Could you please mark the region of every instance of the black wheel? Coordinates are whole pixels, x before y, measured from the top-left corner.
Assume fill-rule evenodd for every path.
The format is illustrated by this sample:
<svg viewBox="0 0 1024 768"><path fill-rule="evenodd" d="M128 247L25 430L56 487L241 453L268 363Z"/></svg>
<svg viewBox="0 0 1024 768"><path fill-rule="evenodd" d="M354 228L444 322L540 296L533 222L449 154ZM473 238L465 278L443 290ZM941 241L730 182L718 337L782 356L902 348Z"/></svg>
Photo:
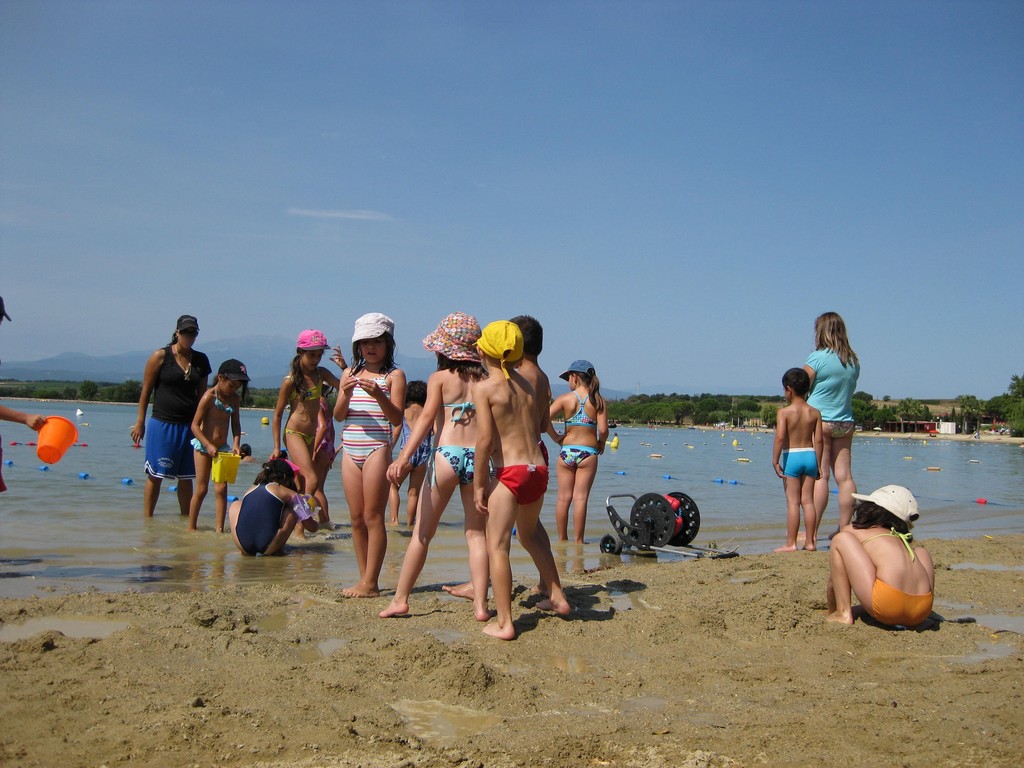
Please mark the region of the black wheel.
<svg viewBox="0 0 1024 768"><path fill-rule="evenodd" d="M679 501L680 505L677 515L682 518L682 527L670 539L669 544L673 546L688 546L696 536L700 527L700 517L698 507L691 497L681 492L672 492L667 495Z"/></svg>
<svg viewBox="0 0 1024 768"><path fill-rule="evenodd" d="M621 541L615 536L607 533L600 541L600 552L607 554L612 554L617 555L621 554L623 546Z"/></svg>
<svg viewBox="0 0 1024 768"><path fill-rule="evenodd" d="M675 533L676 515L669 502L663 494L649 493L638 498L631 511L630 525L638 534L638 546L646 549L665 546Z"/></svg>

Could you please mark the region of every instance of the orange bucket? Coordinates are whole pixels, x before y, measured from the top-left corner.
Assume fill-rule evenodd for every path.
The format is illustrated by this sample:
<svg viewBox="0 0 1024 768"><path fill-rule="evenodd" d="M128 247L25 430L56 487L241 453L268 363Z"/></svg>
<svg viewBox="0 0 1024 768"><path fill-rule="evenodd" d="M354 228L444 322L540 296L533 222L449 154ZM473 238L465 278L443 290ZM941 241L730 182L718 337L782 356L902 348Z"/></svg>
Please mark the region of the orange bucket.
<svg viewBox="0 0 1024 768"><path fill-rule="evenodd" d="M49 416L39 432L37 443L37 455L40 460L48 464L55 464L61 459L67 450L78 438L78 432L76 426L68 420L59 416Z"/></svg>
<svg viewBox="0 0 1024 768"><path fill-rule="evenodd" d="M235 483L240 462L241 457L235 454L219 452L212 462L211 478L214 482Z"/></svg>

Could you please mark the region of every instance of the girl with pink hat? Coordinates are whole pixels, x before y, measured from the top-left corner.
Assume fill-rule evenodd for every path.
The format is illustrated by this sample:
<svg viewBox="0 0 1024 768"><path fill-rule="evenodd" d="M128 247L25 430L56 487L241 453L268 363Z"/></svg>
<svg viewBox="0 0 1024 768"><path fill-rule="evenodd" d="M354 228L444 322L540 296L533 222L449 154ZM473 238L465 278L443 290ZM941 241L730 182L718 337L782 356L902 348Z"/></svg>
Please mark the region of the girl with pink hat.
<svg viewBox="0 0 1024 768"><path fill-rule="evenodd" d="M299 466L304 482L304 492L316 499L321 511L321 524L328 525L330 521L326 514L326 502L313 459L323 383L337 388L341 382L331 371L319 365L325 350L329 348L326 337L320 330L306 329L299 334L296 345L296 353L292 361L289 374L282 381L272 420L273 449L271 459L282 456L282 439L289 458ZM331 360L344 370L345 362L338 348L332 352ZM283 415L286 405L289 409L289 416L282 433Z"/></svg>

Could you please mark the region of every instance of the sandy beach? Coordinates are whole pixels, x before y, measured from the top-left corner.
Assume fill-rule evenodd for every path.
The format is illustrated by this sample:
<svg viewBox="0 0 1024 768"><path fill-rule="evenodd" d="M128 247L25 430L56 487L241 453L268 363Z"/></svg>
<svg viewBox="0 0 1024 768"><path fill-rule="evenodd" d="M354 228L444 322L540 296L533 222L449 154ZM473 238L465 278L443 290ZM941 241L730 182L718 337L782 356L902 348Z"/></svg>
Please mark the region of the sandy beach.
<svg viewBox="0 0 1024 768"><path fill-rule="evenodd" d="M740 765L1017 766L1023 753L1024 640L1018 632L1024 611L1024 535L978 538L922 541L938 563L936 613L948 619L976 615L978 623L935 622L925 631L897 631L862 622L846 628L823 621L826 553L770 554L676 563L643 562L566 575L565 584L576 609L568 620L540 613L528 589L530 574L517 573L516 642L505 643L484 637L467 604L424 584L414 595L411 618L376 619L386 600L345 600L334 586L302 584L185 593L94 593L0 601L0 661L4 684L0 763L11 766L347 766L430 768L494 766L727 766Z"/></svg>

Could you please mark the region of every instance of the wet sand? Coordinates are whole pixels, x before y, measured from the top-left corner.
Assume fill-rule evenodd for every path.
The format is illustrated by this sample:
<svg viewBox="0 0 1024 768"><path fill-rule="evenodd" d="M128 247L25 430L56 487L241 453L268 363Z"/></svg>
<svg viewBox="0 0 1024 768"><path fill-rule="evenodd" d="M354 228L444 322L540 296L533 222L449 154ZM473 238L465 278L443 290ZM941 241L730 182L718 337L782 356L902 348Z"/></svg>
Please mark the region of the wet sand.
<svg viewBox="0 0 1024 768"><path fill-rule="evenodd" d="M895 631L859 621L851 628L823 622L827 553L764 554L690 562L638 562L564 577L575 611L568 620L540 613L528 589L530 572L517 572L516 642L506 643L484 637L466 602L446 596L435 583L414 593L410 618L376 619L389 599L345 600L331 587L289 584L168 593L96 593L0 600L0 664L5 688L0 707L0 764L12 766L189 765L453 768L523 766L675 766L792 765L1017 766L1024 751L1021 715L1024 690L1024 535L921 541L937 560L937 614L948 619L975 615L978 623L935 623L924 631Z"/></svg>

